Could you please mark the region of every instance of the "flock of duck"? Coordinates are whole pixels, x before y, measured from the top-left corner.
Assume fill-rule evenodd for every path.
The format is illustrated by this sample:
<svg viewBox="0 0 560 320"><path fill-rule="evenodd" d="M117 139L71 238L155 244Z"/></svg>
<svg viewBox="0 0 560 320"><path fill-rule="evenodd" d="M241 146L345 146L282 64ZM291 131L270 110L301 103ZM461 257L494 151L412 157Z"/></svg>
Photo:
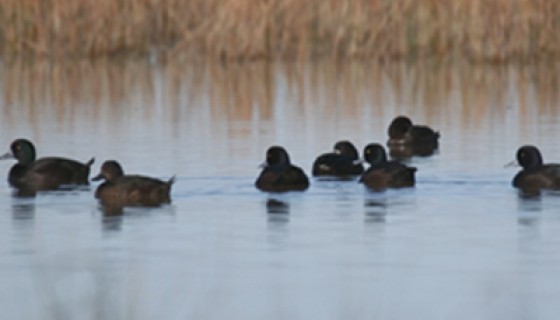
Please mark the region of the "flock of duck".
<svg viewBox="0 0 560 320"><path fill-rule="evenodd" d="M416 125L406 116L398 116L390 124L388 130L389 139L387 143L389 154L393 159L389 161L384 147L377 143L368 144L364 149L362 159L353 144L348 141L340 141L335 144L333 152L322 154L314 160L311 174L316 177L327 176L340 179L359 178L359 182L372 190L378 191L391 188L414 187L416 168L405 165L399 161L414 155L429 156L438 148L440 134L426 125ZM43 191L89 184L90 169L94 161L93 157L86 164L71 159L56 157L48 157L37 159L34 145L27 139L17 139L11 143L11 151L3 155L0 159L15 159L19 161L9 170L8 181L20 194L27 195ZM93 181L104 180L95 190L95 197L103 203L124 206L157 206L171 201L170 192L174 177L166 181L141 175L127 175L117 161L110 160L103 163L99 174L92 178ZM309 179L303 170L291 163L288 152L282 146L271 146L266 153L266 161L262 164L263 169L255 183L257 189L268 192L303 191L309 187ZM512 180L513 186L522 190L532 192L544 189L560 189L560 164L544 164L540 151L535 146L527 145L519 148L517 152L517 162L523 168ZM369 163L369 169L364 169L363 163Z"/></svg>

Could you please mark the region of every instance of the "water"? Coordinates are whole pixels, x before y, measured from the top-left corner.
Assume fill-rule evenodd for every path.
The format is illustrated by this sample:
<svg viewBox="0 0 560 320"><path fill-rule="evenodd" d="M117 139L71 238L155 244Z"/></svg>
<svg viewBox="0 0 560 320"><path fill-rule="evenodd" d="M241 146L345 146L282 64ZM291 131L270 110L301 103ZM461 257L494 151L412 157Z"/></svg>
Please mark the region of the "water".
<svg viewBox="0 0 560 320"><path fill-rule="evenodd" d="M118 159L126 171L164 178L177 174L171 205L153 209L126 209L123 216L105 215L93 197L94 184L89 190L43 193L33 199L14 198L6 182L0 186L0 300L3 319L369 319L555 319L559 310L560 194L551 191L530 199L523 198L509 185L517 169L504 167L523 143L539 145L546 161L560 160L560 147L555 141L560 132L557 66L499 67L372 65L361 62L350 63L197 65L173 63L157 66L138 61L124 63L26 64L3 65L0 80L0 143L6 150L14 137L27 137L34 141L40 156L57 155L86 160L95 155L94 175L104 159ZM351 139L360 149L370 142L385 142L387 125L396 114L408 114L416 122L429 124L442 132L441 147L437 155L408 161L418 168L416 188L372 193L354 181L316 181L305 193L265 194L252 187L268 145L285 145L295 163L309 173L315 156L330 150L337 139ZM0 172L7 172L13 162L1 161Z"/></svg>

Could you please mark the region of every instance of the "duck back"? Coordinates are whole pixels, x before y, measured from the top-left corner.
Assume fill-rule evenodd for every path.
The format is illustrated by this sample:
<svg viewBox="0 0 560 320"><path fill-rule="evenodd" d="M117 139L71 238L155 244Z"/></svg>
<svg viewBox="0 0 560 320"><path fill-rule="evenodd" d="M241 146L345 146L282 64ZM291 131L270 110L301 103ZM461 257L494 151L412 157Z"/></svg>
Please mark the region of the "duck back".
<svg viewBox="0 0 560 320"><path fill-rule="evenodd" d="M64 185L88 185L90 168L94 160L93 158L85 164L71 159L52 157L42 158L27 164L16 164L11 168L8 179L10 184L16 188L32 190L52 190Z"/></svg>
<svg viewBox="0 0 560 320"><path fill-rule="evenodd" d="M126 175L113 180L104 182L96 189L95 197L107 203L131 206L158 206L162 204L171 202L170 191L171 187L174 182L174 177L167 181L164 181L149 177L137 175Z"/></svg>
<svg viewBox="0 0 560 320"><path fill-rule="evenodd" d="M295 166L291 165L285 168L280 168L268 167L263 170L255 183L255 186L262 191L274 192L297 191L306 190L309 186L309 180L303 170Z"/></svg>
<svg viewBox="0 0 560 320"><path fill-rule="evenodd" d="M368 187L375 190L382 190L388 188L396 188L411 187L415 185L415 173L417 169L413 167L409 167L396 161L387 162L372 166L364 173L360 179L360 182L364 183Z"/></svg>
<svg viewBox="0 0 560 320"><path fill-rule="evenodd" d="M407 139L413 144L420 145L430 145L437 146L439 137L439 133L427 126L419 125L414 125L408 130L410 131L406 134L411 138Z"/></svg>
<svg viewBox="0 0 560 320"><path fill-rule="evenodd" d="M522 189L530 190L545 189L560 189L560 164L546 164L520 171L514 178L512 182L512 186Z"/></svg>
<svg viewBox="0 0 560 320"><path fill-rule="evenodd" d="M314 176L346 176L359 175L363 173L364 169L362 164L355 164L354 161L357 160L344 155L340 155L333 153L328 153L319 156L313 163L312 174Z"/></svg>

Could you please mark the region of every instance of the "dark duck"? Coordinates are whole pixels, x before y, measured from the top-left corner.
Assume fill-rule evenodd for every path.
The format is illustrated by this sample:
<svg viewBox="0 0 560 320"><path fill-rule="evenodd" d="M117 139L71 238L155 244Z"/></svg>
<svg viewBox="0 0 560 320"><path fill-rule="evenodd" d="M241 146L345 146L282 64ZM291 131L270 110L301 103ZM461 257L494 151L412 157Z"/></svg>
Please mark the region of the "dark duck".
<svg viewBox="0 0 560 320"><path fill-rule="evenodd" d="M537 191L541 189L560 189L560 164L544 164L541 153L537 147L530 145L526 145L519 148L516 155L517 161L522 168L522 170L516 174L512 182L513 186L522 190L531 191Z"/></svg>
<svg viewBox="0 0 560 320"><path fill-rule="evenodd" d="M364 150L364 160L371 165L363 174L359 181L369 188L377 191L384 190L388 188L396 188L411 187L415 185L415 176L416 168L407 166L395 160L389 161L388 162L385 150L380 144L374 143L366 146Z"/></svg>
<svg viewBox="0 0 560 320"><path fill-rule="evenodd" d="M362 174L364 170L363 166L359 161L359 153L353 144L349 141L343 140L344 141L339 141L334 145L333 152L320 155L313 163L312 174L314 176L325 176L348 177L354 176Z"/></svg>
<svg viewBox="0 0 560 320"><path fill-rule="evenodd" d="M58 157L47 157L36 159L36 151L32 142L25 139L18 139L13 141L10 148L12 150L0 157L0 159L17 159L17 163L9 170L8 179L10 185L18 189L25 190L32 192L38 191L59 189L62 186L89 185L89 178L90 168L94 161L94 158L90 159L87 163L83 163L70 159Z"/></svg>
<svg viewBox="0 0 560 320"><path fill-rule="evenodd" d="M272 146L266 151L266 162L262 165L263 169L259 176L255 182L255 186L260 190L270 192L301 191L306 190L309 186L309 180L304 171L300 168L291 164L290 158L287 152L283 147L277 146Z"/></svg>
<svg viewBox="0 0 560 320"><path fill-rule="evenodd" d="M397 158L407 158L415 155L422 156L428 156L433 154L438 147L440 134L428 126L422 125L415 125L407 116L398 116L390 123L388 130L389 139L387 143L391 156Z"/></svg>

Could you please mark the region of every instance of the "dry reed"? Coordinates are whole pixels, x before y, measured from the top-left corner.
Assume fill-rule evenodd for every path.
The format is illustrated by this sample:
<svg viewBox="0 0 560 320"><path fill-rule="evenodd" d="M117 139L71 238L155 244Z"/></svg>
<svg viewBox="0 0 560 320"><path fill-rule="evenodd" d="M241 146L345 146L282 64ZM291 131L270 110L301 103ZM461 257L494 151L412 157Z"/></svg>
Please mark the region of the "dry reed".
<svg viewBox="0 0 560 320"><path fill-rule="evenodd" d="M392 0L140 0L1 0L0 5L0 56L42 56L60 58L158 54L163 57L174 56L201 57L213 59L306 59L320 56L339 57L360 57L382 59L416 59L429 57L444 58L465 57L470 60L495 61L532 60L560 56L560 2L553 0Z"/></svg>

